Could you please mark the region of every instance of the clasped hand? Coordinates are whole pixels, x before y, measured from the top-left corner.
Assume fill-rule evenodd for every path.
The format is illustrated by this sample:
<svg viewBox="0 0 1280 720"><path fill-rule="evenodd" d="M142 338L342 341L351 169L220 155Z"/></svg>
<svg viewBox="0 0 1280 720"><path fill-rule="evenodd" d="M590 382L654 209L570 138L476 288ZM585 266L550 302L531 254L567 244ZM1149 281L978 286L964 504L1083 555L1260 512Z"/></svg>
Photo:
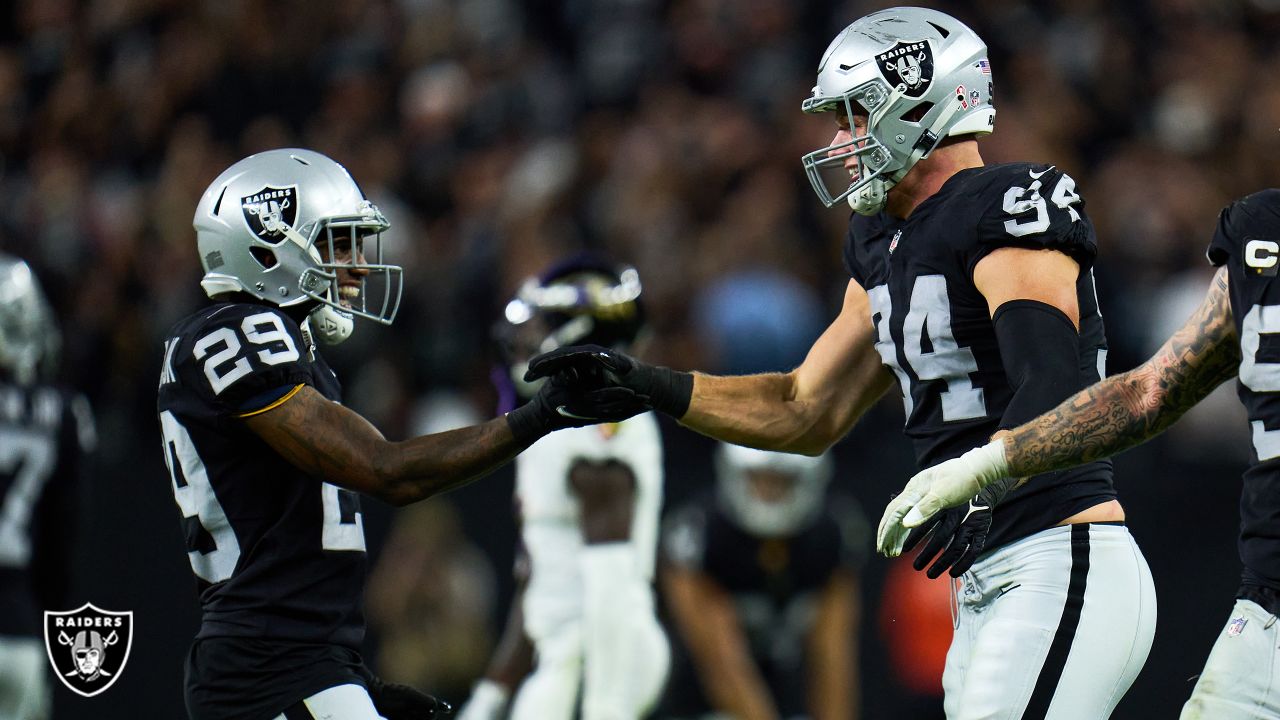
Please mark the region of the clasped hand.
<svg viewBox="0 0 1280 720"><path fill-rule="evenodd" d="M533 358L525 375L526 382L546 377L566 387L589 394L610 391L609 397L626 397L645 409L654 409L680 419L687 411L691 401L694 383L693 374L645 364L617 350L596 345L583 345L560 348Z"/></svg>
<svg viewBox="0 0 1280 720"><path fill-rule="evenodd" d="M528 445L548 433L560 429L609 422L619 422L652 408L649 394L642 392L623 380L639 365L626 355L598 346L568 346L531 359L525 381L547 380L527 403L508 414L507 418L516 440Z"/></svg>

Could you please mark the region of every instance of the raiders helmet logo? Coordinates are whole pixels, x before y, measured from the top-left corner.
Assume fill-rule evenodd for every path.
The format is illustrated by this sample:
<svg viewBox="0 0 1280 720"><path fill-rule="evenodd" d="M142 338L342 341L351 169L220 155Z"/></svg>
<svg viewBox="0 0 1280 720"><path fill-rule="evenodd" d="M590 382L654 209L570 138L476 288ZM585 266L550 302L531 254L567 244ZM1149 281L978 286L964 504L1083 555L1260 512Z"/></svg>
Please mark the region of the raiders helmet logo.
<svg viewBox="0 0 1280 720"><path fill-rule="evenodd" d="M891 87L905 85L905 96L913 98L920 98L928 91L933 79L934 70L931 44L927 41L904 42L900 41L892 48L876 56L876 62L882 74Z"/></svg>
<svg viewBox="0 0 1280 720"><path fill-rule="evenodd" d="M132 641L133 611L122 612L106 611L87 603L76 610L64 612L44 611L44 631L47 654L56 676L72 691L85 697L93 697L107 690L120 676L128 659Z"/></svg>
<svg viewBox="0 0 1280 720"><path fill-rule="evenodd" d="M245 221L250 230L261 239L270 243L276 243L284 239L284 231L295 227L298 203L297 185L281 188L266 186L252 194L241 198L241 205Z"/></svg>

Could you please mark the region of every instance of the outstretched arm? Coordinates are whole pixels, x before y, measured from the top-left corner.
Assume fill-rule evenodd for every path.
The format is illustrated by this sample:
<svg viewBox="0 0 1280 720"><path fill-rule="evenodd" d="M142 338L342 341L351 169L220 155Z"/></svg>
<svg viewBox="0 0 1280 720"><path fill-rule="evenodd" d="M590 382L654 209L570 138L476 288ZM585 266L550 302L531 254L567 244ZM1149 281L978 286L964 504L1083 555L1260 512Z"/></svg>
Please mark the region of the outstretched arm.
<svg viewBox="0 0 1280 720"><path fill-rule="evenodd" d="M803 363L792 372L734 376L695 374L646 365L615 350L596 346L563 347L532 359L526 380L553 376L570 386L626 389L645 400L651 408L670 414L691 429L728 442L769 450L818 455L844 436L862 414L891 386L893 378L876 353L868 293L856 282L850 280L840 315L815 343Z"/></svg>
<svg viewBox="0 0 1280 720"><path fill-rule="evenodd" d="M514 458L526 445L517 441L505 417L478 425L420 437L401 442L391 442L358 413L325 398L311 386L304 386L292 397L272 410L243 419L248 427L279 454L300 469L336 485L373 496L395 505L404 505L471 482Z"/></svg>
<svg viewBox="0 0 1280 720"><path fill-rule="evenodd" d="M1236 375L1240 360L1239 346L1232 318L1226 268L1219 269L1205 298L1191 318L1149 360L1133 370L1106 379L1074 395L1049 412L1009 432L1003 439L1009 476L1024 477L1067 468L1109 456L1157 436L1222 383Z"/></svg>
<svg viewBox="0 0 1280 720"><path fill-rule="evenodd" d="M737 376L695 374L692 399L687 413L679 419L682 424L701 433L734 443L765 449L818 455L844 436L856 422L894 383L875 349L868 292L851 279L839 316L815 343L801 365L792 372Z"/></svg>

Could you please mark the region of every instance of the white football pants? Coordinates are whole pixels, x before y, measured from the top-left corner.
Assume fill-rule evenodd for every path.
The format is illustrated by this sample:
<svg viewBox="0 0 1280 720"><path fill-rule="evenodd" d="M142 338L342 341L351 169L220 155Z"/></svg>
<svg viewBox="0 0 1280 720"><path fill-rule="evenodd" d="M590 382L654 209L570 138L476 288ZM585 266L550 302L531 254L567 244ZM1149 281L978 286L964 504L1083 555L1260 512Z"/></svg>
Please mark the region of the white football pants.
<svg viewBox="0 0 1280 720"><path fill-rule="evenodd" d="M1276 617L1251 600L1237 599L1229 620L1215 643L1190 698L1183 708L1180 716L1181 720L1233 720L1280 719L1280 638L1280 628Z"/></svg>
<svg viewBox="0 0 1280 720"><path fill-rule="evenodd" d="M957 627L947 658L943 679L947 720L1100 720L1108 718L1141 669L1150 651L1156 622L1155 590L1147 563L1127 529L1121 525L1080 524L1047 529L993 551L962 577Z"/></svg>
<svg viewBox="0 0 1280 720"><path fill-rule="evenodd" d="M510 720L573 720L580 695L594 696L598 693L583 689L584 674L584 641L581 624L573 623L552 636L536 640L537 657L535 670L519 687L511 708ZM582 720L633 720L641 716L655 704L665 684L669 663L669 650L666 636L652 614L630 617L624 630L624 641L618 646L625 650L616 660L625 664L624 685L601 693L601 699L583 700ZM602 702L604 695L611 700Z"/></svg>

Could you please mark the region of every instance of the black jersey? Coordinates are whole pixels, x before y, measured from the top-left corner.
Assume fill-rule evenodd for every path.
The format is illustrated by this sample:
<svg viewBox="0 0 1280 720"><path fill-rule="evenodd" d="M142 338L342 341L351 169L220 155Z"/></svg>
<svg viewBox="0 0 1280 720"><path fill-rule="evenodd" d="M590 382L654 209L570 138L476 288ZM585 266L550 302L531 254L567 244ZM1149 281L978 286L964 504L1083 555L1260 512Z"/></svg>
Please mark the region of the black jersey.
<svg viewBox="0 0 1280 720"><path fill-rule="evenodd" d="M357 649L363 638L362 594L366 568L365 545L358 496L297 469L249 430L240 416L267 406L287 389L308 384L329 400L339 401L340 386L333 371L305 340L298 322L277 308L257 304L221 303L206 308L177 323L165 344L158 406L165 458L184 527L189 558L198 583L203 616L198 638L225 636L335 644Z"/></svg>
<svg viewBox="0 0 1280 720"><path fill-rule="evenodd" d="M806 668L805 655L809 632L815 620L821 593L838 571L856 571L864 561L869 532L863 514L854 501L840 498L825 504L824 510L811 526L791 537L761 538L745 531L730 518L711 497L705 497L671 514L664 528L662 547L664 562L703 574L732 597L737 615L754 659L784 717L807 715L806 680L814 675ZM671 713L683 715L707 709L687 661L681 652L664 707Z"/></svg>
<svg viewBox="0 0 1280 720"><path fill-rule="evenodd" d="M988 304L973 282L973 269L987 254L1001 247L1050 248L1075 258L1081 269L1077 286L1080 319L1078 384L1065 390L1064 397L1097 381L1104 373L1106 342L1091 269L1097 250L1095 233L1071 178L1053 166L1013 163L962 170L902 221L882 213L873 217L852 216L844 257L851 276L868 292L877 336L876 349L899 381L906 413L905 433L913 441L920 468L931 466L983 444L999 429L1013 427L1031 418L1005 414L1013 392L1004 369ZM1037 476L1009 495L994 514L987 547L992 549L1055 524L1077 512L1115 497L1109 461L1099 461L1068 471Z"/></svg>
<svg viewBox="0 0 1280 720"><path fill-rule="evenodd" d="M0 635L38 637L43 634L42 610L70 610L67 597L72 549L71 533L75 531L78 483L82 457L95 443L94 427L87 399L48 385L20 386L0 378Z"/></svg>
<svg viewBox="0 0 1280 720"><path fill-rule="evenodd" d="M1229 279L1231 308L1240 344L1241 361L1239 369L1238 396L1246 409L1251 428L1253 451L1252 463L1243 475L1239 552L1244 565L1244 582L1280 589L1280 334L1280 282L1276 282L1280 256L1280 190L1266 189L1231 204L1221 214L1218 227L1208 249L1208 258L1215 266L1226 266Z"/></svg>

